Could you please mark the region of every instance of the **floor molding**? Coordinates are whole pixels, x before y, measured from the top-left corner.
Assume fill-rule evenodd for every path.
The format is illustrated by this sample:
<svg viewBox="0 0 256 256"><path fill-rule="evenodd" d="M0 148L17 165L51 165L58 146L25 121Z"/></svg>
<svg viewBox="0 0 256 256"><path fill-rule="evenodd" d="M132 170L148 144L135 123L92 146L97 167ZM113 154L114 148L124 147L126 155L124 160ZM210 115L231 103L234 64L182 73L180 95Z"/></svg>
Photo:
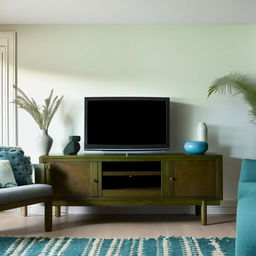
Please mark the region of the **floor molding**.
<svg viewBox="0 0 256 256"><path fill-rule="evenodd" d="M92 207L94 206L87 207L83 206L77 207L78 206L69 207L63 206L60 211L65 214L124 214L195 214L195 206L144 206L114 207L108 207L104 206ZM220 206L208 206L208 214L236 214L236 210L237 202L235 201L227 200L222 202ZM37 204L29 206L29 212L33 214L44 214L43 204ZM10 210L11 211L18 211L18 209Z"/></svg>

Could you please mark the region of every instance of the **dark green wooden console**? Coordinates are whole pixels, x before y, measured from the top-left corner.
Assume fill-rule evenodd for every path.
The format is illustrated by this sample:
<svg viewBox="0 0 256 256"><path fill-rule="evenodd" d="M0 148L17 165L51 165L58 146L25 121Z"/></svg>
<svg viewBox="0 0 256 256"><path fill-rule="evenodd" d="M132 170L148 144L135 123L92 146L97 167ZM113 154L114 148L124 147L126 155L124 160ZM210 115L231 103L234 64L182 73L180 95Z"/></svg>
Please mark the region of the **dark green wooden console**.
<svg viewBox="0 0 256 256"><path fill-rule="evenodd" d="M45 178L45 182L52 185L54 190L53 205L56 205L56 216L60 216L60 206L129 206L133 205L144 206L179 205L195 205L198 209L201 205L201 221L203 225L207 225L207 205L219 205L223 198L222 167L222 156L217 154L193 155L181 154L171 154L121 155L98 155L64 156L40 156L40 163L46 164L47 168Z"/></svg>

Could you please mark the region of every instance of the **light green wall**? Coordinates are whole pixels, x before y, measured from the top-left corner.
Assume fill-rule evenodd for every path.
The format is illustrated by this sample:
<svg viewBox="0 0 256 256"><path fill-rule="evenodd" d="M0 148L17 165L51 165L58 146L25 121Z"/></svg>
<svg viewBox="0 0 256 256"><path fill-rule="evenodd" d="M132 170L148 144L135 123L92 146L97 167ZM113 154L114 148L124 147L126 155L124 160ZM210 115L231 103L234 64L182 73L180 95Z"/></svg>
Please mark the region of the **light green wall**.
<svg viewBox="0 0 256 256"><path fill-rule="evenodd" d="M235 200L241 158L256 157L256 139L255 126L250 125L247 113L248 109L239 96L232 98L228 95L222 96L217 96L207 99L207 90L212 81L217 77L233 71L238 71L249 75L252 79L256 79L256 25L250 25L12 25L8 26L0 25L0 30L12 30L17 31L18 39L18 85L32 96L36 98L42 98L47 96L51 88L55 88L55 94L64 95L64 101L50 127L49 132L54 139L53 152L62 152L69 135L74 134L83 136L83 97L88 96L165 96L171 98L171 140L171 145L175 151L182 150L184 142L195 138L195 129L198 122L202 121L208 123L210 151L214 151L225 155L224 170L224 199L229 200ZM36 160L37 155L34 142L38 129L33 121L26 113L19 111L19 143Z"/></svg>

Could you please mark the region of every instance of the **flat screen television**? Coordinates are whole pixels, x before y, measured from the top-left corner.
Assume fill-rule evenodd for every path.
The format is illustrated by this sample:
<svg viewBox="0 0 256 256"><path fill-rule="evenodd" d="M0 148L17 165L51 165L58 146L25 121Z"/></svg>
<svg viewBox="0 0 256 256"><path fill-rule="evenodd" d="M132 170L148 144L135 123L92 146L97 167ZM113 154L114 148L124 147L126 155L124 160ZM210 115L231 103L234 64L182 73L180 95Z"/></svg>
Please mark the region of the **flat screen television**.
<svg viewBox="0 0 256 256"><path fill-rule="evenodd" d="M171 148L169 139L170 127L169 121L170 119L169 112L170 99L166 97L85 97L85 119L84 146L85 150L162 150Z"/></svg>

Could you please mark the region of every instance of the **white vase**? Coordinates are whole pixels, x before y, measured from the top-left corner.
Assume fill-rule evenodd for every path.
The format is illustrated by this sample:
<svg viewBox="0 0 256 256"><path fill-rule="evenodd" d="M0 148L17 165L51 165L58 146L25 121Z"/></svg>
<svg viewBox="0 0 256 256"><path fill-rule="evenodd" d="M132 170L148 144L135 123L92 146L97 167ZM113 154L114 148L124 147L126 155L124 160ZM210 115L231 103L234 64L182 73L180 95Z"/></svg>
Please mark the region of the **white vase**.
<svg viewBox="0 0 256 256"><path fill-rule="evenodd" d="M46 130L40 130L40 132L36 139L36 142L38 149L40 155L48 155L52 145L53 141L53 139L48 135L48 131Z"/></svg>
<svg viewBox="0 0 256 256"><path fill-rule="evenodd" d="M203 141L207 142L207 127L205 123L203 122L199 122L197 126L197 141Z"/></svg>

